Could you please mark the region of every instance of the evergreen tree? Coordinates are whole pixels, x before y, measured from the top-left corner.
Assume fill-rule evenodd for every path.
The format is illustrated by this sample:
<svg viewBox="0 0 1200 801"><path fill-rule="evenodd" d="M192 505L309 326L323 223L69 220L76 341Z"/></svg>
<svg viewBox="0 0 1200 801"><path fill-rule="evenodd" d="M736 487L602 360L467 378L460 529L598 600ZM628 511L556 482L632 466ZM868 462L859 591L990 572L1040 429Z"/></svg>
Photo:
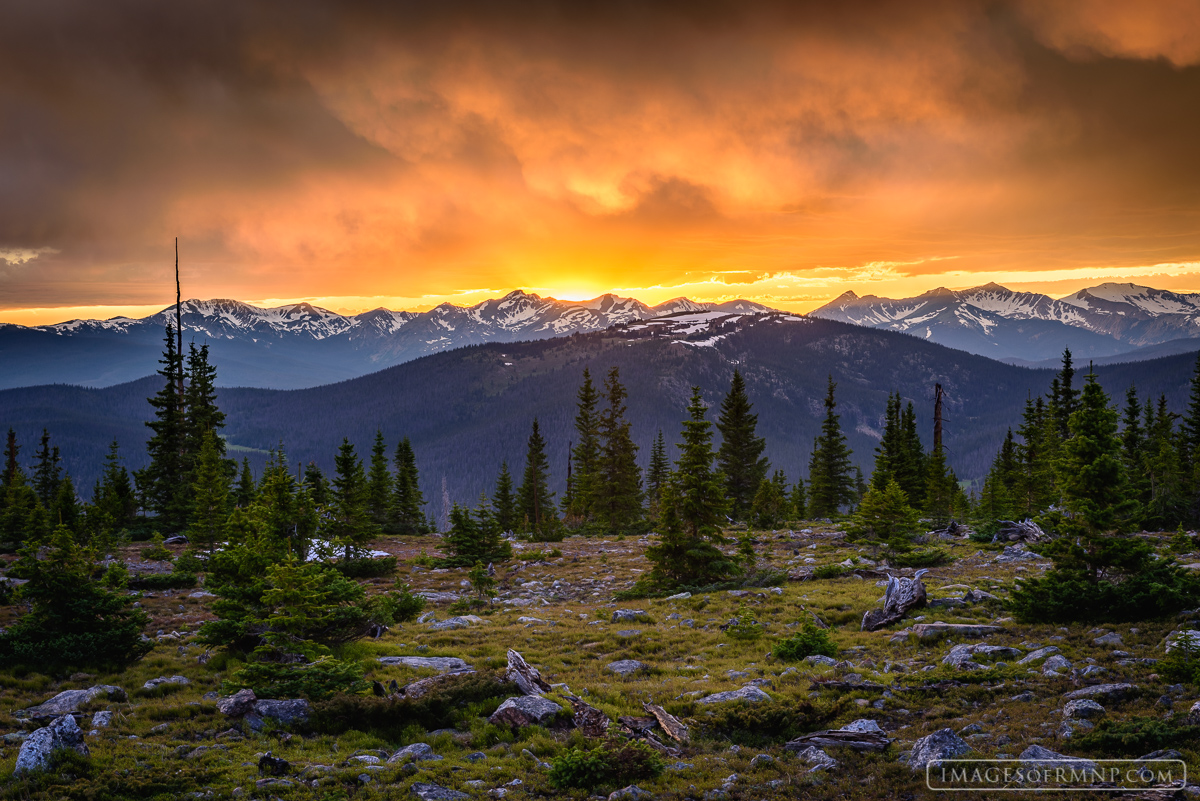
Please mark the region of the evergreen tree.
<svg viewBox="0 0 1200 801"><path fill-rule="evenodd" d="M246 509L255 499L257 495L257 489L254 477L250 467L248 458L244 457L236 488L234 492L235 507Z"/></svg>
<svg viewBox="0 0 1200 801"><path fill-rule="evenodd" d="M641 517L641 482L636 460L637 447L633 442L630 431L630 424L625 418L627 393L620 381L618 367L612 367L605 382L606 407L599 414L600 451L595 480L590 488L590 510L599 525L606 531L616 534L630 529Z"/></svg>
<svg viewBox="0 0 1200 801"><path fill-rule="evenodd" d="M4 454L5 466L3 477L3 486L8 487L16 485L19 479L20 483L24 483L24 477L19 465L19 456L20 446L18 445L15 431L10 427L7 433L6 446Z"/></svg>
<svg viewBox="0 0 1200 801"><path fill-rule="evenodd" d="M589 370L585 367L583 373L583 381L577 393L577 410L574 425L580 441L571 450L570 475L564 500L564 511L569 517L586 522L592 515L595 495L602 480L600 476L601 448L601 417L598 408L600 397L593 383Z"/></svg>
<svg viewBox="0 0 1200 801"><path fill-rule="evenodd" d="M1145 433L1141 424L1142 410L1135 385L1131 385L1126 393L1126 404L1123 415L1121 436L1123 465L1130 482L1133 495L1141 504L1149 503L1149 486L1142 469L1145 447Z"/></svg>
<svg viewBox="0 0 1200 801"><path fill-rule="evenodd" d="M1069 427L1070 416L1075 412L1078 406L1080 392L1072 388L1075 371L1072 364L1072 356L1069 348L1065 348L1062 359L1062 366L1057 376L1057 382L1053 384L1053 405L1060 438L1064 440L1070 436Z"/></svg>
<svg viewBox="0 0 1200 801"><path fill-rule="evenodd" d="M537 418L534 417L531 434L528 441L526 463L522 482L517 493L517 510L523 521L523 526L527 532L541 532L554 519L553 494L549 490L549 465L545 450L545 443L541 435Z"/></svg>
<svg viewBox="0 0 1200 801"><path fill-rule="evenodd" d="M417 535L427 533L433 529L427 521L422 508L426 503L419 485L419 475L413 448L408 437L404 437L398 445L394 460L396 471L394 481L392 516L392 530L396 533L404 535Z"/></svg>
<svg viewBox="0 0 1200 801"><path fill-rule="evenodd" d="M165 346L158 373L163 379L162 388L148 401L154 410L154 419L145 424L154 432L146 443L151 462L140 473L140 484L145 487L149 507L157 516L157 524L160 529L170 532L179 532L185 527L190 509L186 450L188 433L184 401L180 388L183 384L183 366L181 358L175 347L174 328L169 324L166 329Z"/></svg>
<svg viewBox="0 0 1200 801"><path fill-rule="evenodd" d="M756 493L768 470L768 462L764 456L765 440L756 434L758 416L752 413L752 406L746 393L744 380L739 371L735 369L729 391L722 403L717 425L723 439L717 454L717 462L724 477L725 494L729 502L730 514L735 520L744 520L750 512Z"/></svg>
<svg viewBox="0 0 1200 801"><path fill-rule="evenodd" d="M646 479L646 490L651 505L650 516L657 520L658 510L658 502L663 486L670 476L670 463L666 451L665 438L660 428L652 445Z"/></svg>
<svg viewBox="0 0 1200 801"><path fill-rule="evenodd" d="M927 476L925 511L935 525L942 526L948 524L954 515L954 508L958 489L957 480L953 471L946 465L944 449L935 447L928 457L926 466Z"/></svg>
<svg viewBox="0 0 1200 801"><path fill-rule="evenodd" d="M369 542L380 534L379 528L373 521L369 504L369 490L362 462L357 456L353 445L345 437L335 460L335 477L332 483L332 499L327 511L329 517L325 522L325 531L330 542L344 548L343 559L350 560Z"/></svg>
<svg viewBox="0 0 1200 801"><path fill-rule="evenodd" d="M186 418L186 429L184 446L188 467L192 465L210 434L218 434L225 424L225 415L217 406L216 379L216 369L209 361L209 351L207 343L198 348L190 342L187 363L187 379L183 399ZM219 458L223 460L226 453L225 441L218 436L215 444Z"/></svg>
<svg viewBox="0 0 1200 801"><path fill-rule="evenodd" d="M332 494L328 479L315 462L310 461L304 470L302 482L311 495L314 504L320 507L328 506Z"/></svg>
<svg viewBox="0 0 1200 801"><path fill-rule="evenodd" d="M885 546L890 553L897 554L910 550L912 537L918 531L918 513L909 505L907 497L894 478L890 478L882 487L871 486L866 493L859 507L852 516L849 531L852 536L872 540Z"/></svg>
<svg viewBox="0 0 1200 801"><path fill-rule="evenodd" d="M20 447L14 431L10 428L8 432L5 454L5 467L3 475L3 483L0 487L0 541L12 545L40 541L48 532L48 514L33 488L29 486L18 461Z"/></svg>
<svg viewBox="0 0 1200 801"><path fill-rule="evenodd" d="M816 438L809 465L809 510L811 518L830 517L838 515L840 507L851 504L855 497L854 477L851 462L851 454L840 426L840 417L835 412L835 384L830 375L824 404L826 412L820 435Z"/></svg>
<svg viewBox="0 0 1200 801"><path fill-rule="evenodd" d="M1020 464L1020 478L1015 499L1015 514L1019 517L1030 518L1038 514L1049 505L1053 496L1054 478L1054 449L1049 415L1043 398L1039 397L1035 400L1027 398L1021 426L1017 432L1023 441L1018 449Z"/></svg>
<svg viewBox="0 0 1200 801"><path fill-rule="evenodd" d="M762 479L755 495L751 518L755 527L761 529L777 529L789 516L789 504L786 475L780 470L776 470L771 477Z"/></svg>
<svg viewBox="0 0 1200 801"><path fill-rule="evenodd" d="M920 508L925 501L925 479L928 458L925 453L918 432L915 411L911 401L906 404L901 414L900 423L903 445L899 460L895 466L896 480L909 499L909 503L915 508Z"/></svg>
<svg viewBox="0 0 1200 801"><path fill-rule="evenodd" d="M370 468L367 479L368 487L368 503L373 522L383 530L390 530L392 520L391 516L393 479L388 467L385 443L381 431L377 430L372 449Z"/></svg>
<svg viewBox="0 0 1200 801"><path fill-rule="evenodd" d="M469 567L478 563L485 564L505 561L511 557L511 545L502 538L502 531L495 517L487 507L485 502L481 502L474 513L454 503L450 515L450 530L443 541L450 555L439 562L445 567Z"/></svg>
<svg viewBox="0 0 1200 801"><path fill-rule="evenodd" d="M505 460L502 465L496 484L495 492L492 499L496 524L501 532L513 532L517 529L518 523L517 505L513 490L513 481Z"/></svg>
<svg viewBox="0 0 1200 801"><path fill-rule="evenodd" d="M899 467L906 449L901 426L901 399L898 392L894 394L889 393L885 414L883 429L879 444L875 449L875 462L872 472L871 483L873 487L884 487L889 481L897 478Z"/></svg>
<svg viewBox="0 0 1200 801"><path fill-rule="evenodd" d="M37 461L33 476L33 486L43 506L48 508L52 505L57 494L62 477L62 471L59 447L50 445L50 436L48 430L43 429L39 447L35 455Z"/></svg>
<svg viewBox="0 0 1200 801"><path fill-rule="evenodd" d="M120 461L118 441L114 440L105 459L105 467L101 479L97 482L92 501L92 505L103 521L96 527L116 532L124 529L133 523L137 510L137 504L129 474Z"/></svg>
<svg viewBox="0 0 1200 801"><path fill-rule="evenodd" d="M1181 457L1179 452L1181 443L1174 429L1174 415L1169 412L1165 396L1161 396L1151 422L1148 418L1141 474L1149 489L1143 508L1145 524L1160 529L1168 528L1183 518L1186 505L1184 498L1184 477ZM1152 408L1152 404L1147 403L1147 409ZM1131 492L1131 497L1137 497Z"/></svg>
<svg viewBox="0 0 1200 801"><path fill-rule="evenodd" d="M228 517L230 513L230 487L225 462L222 458L215 433L210 432L202 444L193 472L192 502L193 508L188 535L190 541L212 553L216 544L225 540Z"/></svg>
<svg viewBox="0 0 1200 801"><path fill-rule="evenodd" d="M63 526L78 538L82 540L83 526L83 518L81 506L72 481L69 474L64 474L58 485L49 510L50 526Z"/></svg>
<svg viewBox="0 0 1200 801"><path fill-rule="evenodd" d="M1015 497L1019 491L1021 475L1017 449L1012 430L1009 429L1000 450L995 458L981 490L978 511L980 519L987 521L1010 519L1014 516L1016 505Z"/></svg>
<svg viewBox="0 0 1200 801"><path fill-rule="evenodd" d="M802 520L808 518L808 506L807 495L804 482L802 478L798 477L791 494L789 498L789 502L791 513L796 520Z"/></svg>

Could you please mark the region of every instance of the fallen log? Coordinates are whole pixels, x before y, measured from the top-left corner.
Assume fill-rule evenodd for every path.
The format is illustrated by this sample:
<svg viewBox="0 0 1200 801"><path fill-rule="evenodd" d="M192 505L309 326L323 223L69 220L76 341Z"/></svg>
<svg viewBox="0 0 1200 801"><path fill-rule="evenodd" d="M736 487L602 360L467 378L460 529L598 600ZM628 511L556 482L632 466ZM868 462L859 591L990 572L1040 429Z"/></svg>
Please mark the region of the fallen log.
<svg viewBox="0 0 1200 801"><path fill-rule="evenodd" d="M891 741L883 734L872 732L862 732L839 730L824 730L801 736L785 744L785 750L798 752L810 747L820 748L843 747L858 751L884 751Z"/></svg>
<svg viewBox="0 0 1200 801"><path fill-rule="evenodd" d="M687 727L677 718L664 710L661 706L643 703L644 709L653 715L664 732L677 742L684 743L688 742L689 734Z"/></svg>

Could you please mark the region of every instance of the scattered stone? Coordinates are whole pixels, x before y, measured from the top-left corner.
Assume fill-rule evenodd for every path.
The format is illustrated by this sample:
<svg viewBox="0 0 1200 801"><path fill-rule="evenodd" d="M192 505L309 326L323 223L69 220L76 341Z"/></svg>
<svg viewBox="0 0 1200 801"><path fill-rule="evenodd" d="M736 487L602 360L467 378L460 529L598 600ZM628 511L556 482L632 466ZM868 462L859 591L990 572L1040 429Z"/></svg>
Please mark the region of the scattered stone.
<svg viewBox="0 0 1200 801"><path fill-rule="evenodd" d="M959 737L949 728L945 728L919 739L915 742L908 760L908 765L913 772L924 771L929 763L960 756L972 750L968 744Z"/></svg>
<svg viewBox="0 0 1200 801"><path fill-rule="evenodd" d="M1173 632L1166 637L1165 650L1169 652L1179 645L1181 640L1190 643L1193 649L1200 648L1200 631L1190 629Z"/></svg>
<svg viewBox="0 0 1200 801"><path fill-rule="evenodd" d="M922 641L934 640L946 636L979 637L1001 632L1004 628L995 625L950 623L940 622L930 623L918 623L912 626L912 634Z"/></svg>
<svg viewBox="0 0 1200 801"><path fill-rule="evenodd" d="M430 783L417 782L410 786L410 794L424 801L462 801L471 797L467 794Z"/></svg>
<svg viewBox="0 0 1200 801"><path fill-rule="evenodd" d="M1072 666L1068 660L1060 654L1055 654L1048 658L1043 664L1041 671L1043 675L1059 675L1059 671L1064 670L1070 670Z"/></svg>
<svg viewBox="0 0 1200 801"><path fill-rule="evenodd" d="M1104 707L1095 701L1085 698L1081 699L1069 701L1062 710L1062 714L1065 719L1090 719L1102 716L1106 711Z"/></svg>
<svg viewBox="0 0 1200 801"><path fill-rule="evenodd" d="M535 725L544 725L554 720L562 710L558 704L538 695L516 696L505 700L489 719L492 724L520 727Z"/></svg>
<svg viewBox="0 0 1200 801"><path fill-rule="evenodd" d="M440 760L443 758L436 754L430 745L424 743L415 743L400 749L386 759L387 764L403 764L409 762L432 761Z"/></svg>
<svg viewBox="0 0 1200 801"><path fill-rule="evenodd" d="M764 764L770 764L774 762L774 758L767 754L758 754L752 758L750 764L751 768L754 768Z"/></svg>
<svg viewBox="0 0 1200 801"><path fill-rule="evenodd" d="M650 801L654 797L649 793L641 789L635 785L630 785L626 787L615 791L608 795L608 801Z"/></svg>
<svg viewBox="0 0 1200 801"><path fill-rule="evenodd" d="M186 685L190 684L190 680L183 676L176 675L169 677L161 677L149 680L143 684L143 689L148 690L152 690L161 685L167 684L178 685Z"/></svg>
<svg viewBox="0 0 1200 801"><path fill-rule="evenodd" d="M61 692L50 699L37 706L14 712L13 716L19 719L48 720L77 712L80 707L101 697L118 702L127 701L127 694L122 688L110 685L97 685L84 690L69 690Z"/></svg>
<svg viewBox="0 0 1200 801"><path fill-rule="evenodd" d="M271 751L269 751L258 760L258 770L260 775L273 776L284 776L291 772L291 766L289 762L281 758L274 757Z"/></svg>
<svg viewBox="0 0 1200 801"><path fill-rule="evenodd" d="M670 600L684 600L688 599L692 597L690 592L682 592L668 597L664 600L672 601Z"/></svg>
<svg viewBox="0 0 1200 801"><path fill-rule="evenodd" d="M417 669L430 669L444 672L471 670L470 666L460 658L454 657L432 657L400 656L398 657L379 657L377 661L387 666L402 666Z"/></svg>
<svg viewBox="0 0 1200 801"><path fill-rule="evenodd" d="M465 616L455 616L442 621L430 623L428 627L430 631L442 631L466 628L474 624L478 624L486 622L480 617L473 615L467 615Z"/></svg>
<svg viewBox="0 0 1200 801"><path fill-rule="evenodd" d="M872 733L884 734L884 731L875 720L869 719L858 719L840 728L841 731Z"/></svg>
<svg viewBox="0 0 1200 801"><path fill-rule="evenodd" d="M649 666L639 661L630 659L625 659L612 662L606 665L606 669L622 677L627 677L636 673L649 671Z"/></svg>
<svg viewBox="0 0 1200 801"><path fill-rule="evenodd" d="M949 665L960 670L981 670L986 668L978 660L990 661L996 659L1011 658L1020 656L1021 652L1015 648L977 643L979 644L962 644L953 646L949 653L941 660L943 664Z"/></svg>
<svg viewBox="0 0 1200 801"><path fill-rule="evenodd" d="M1135 685L1124 683L1111 683L1090 686L1066 693L1063 697L1068 700L1088 698L1100 698L1106 700L1120 700L1132 694L1136 689Z"/></svg>
<svg viewBox="0 0 1200 801"><path fill-rule="evenodd" d="M966 604L972 604L990 601L1001 601L999 597L984 591L977 589L972 589L965 593L962 600Z"/></svg>
<svg viewBox="0 0 1200 801"><path fill-rule="evenodd" d="M1122 639L1118 633L1114 632L1093 639L1093 643L1096 645L1118 647L1124 645Z"/></svg>
<svg viewBox="0 0 1200 801"><path fill-rule="evenodd" d="M35 731L21 744L14 770L14 776L43 771L50 767L52 755L55 751L62 749L70 749L86 757L91 755L84 741L84 736L72 715L64 714L48 726Z"/></svg>
<svg viewBox="0 0 1200 801"><path fill-rule="evenodd" d="M1150 760L1183 759L1182 753L1174 749L1157 750L1148 754L1138 758L1138 761Z"/></svg>
<svg viewBox="0 0 1200 801"><path fill-rule="evenodd" d="M1022 545L1016 546L1006 546L1003 551L995 560L998 563L1009 563L1021 561L1036 560L1040 560L1044 558L1030 551Z"/></svg>
<svg viewBox="0 0 1200 801"><path fill-rule="evenodd" d="M1051 750L1039 745L1035 744L1026 748L1018 757L1026 766L1042 769L1048 768L1061 767L1078 770L1091 770L1095 769L1095 763L1088 760L1068 756Z"/></svg>
<svg viewBox="0 0 1200 801"><path fill-rule="evenodd" d="M1103 674L1108 672L1107 669L1097 665L1090 665L1083 669L1080 675L1086 678Z"/></svg>
<svg viewBox="0 0 1200 801"><path fill-rule="evenodd" d="M518 686L522 693L528 696L536 696L551 689L550 685L543 680L538 670L527 664L523 658L517 651L510 649L507 653L507 659L506 678Z"/></svg>
<svg viewBox="0 0 1200 801"><path fill-rule="evenodd" d="M464 670L454 671L414 681L402 687L394 687L395 694L402 695L405 699L412 700L423 697L441 685L453 680L457 677L476 673L474 669L468 668Z"/></svg>
<svg viewBox="0 0 1200 801"><path fill-rule="evenodd" d="M567 695L567 700L571 703L574 710L573 723L580 732L589 737L601 737L605 735L611 723L610 719L604 713L575 696Z"/></svg>
<svg viewBox="0 0 1200 801"><path fill-rule="evenodd" d="M261 719L270 719L283 726L303 725L308 722L311 711L311 704L305 699L292 699L278 700L260 699L253 705L253 715ZM254 720L250 724L254 729Z"/></svg>
<svg viewBox="0 0 1200 801"><path fill-rule="evenodd" d="M1061 653L1060 649L1056 646L1046 646L1033 651L1017 661L1016 665L1023 665L1032 663L1044 659L1053 655Z"/></svg>
<svg viewBox="0 0 1200 801"><path fill-rule="evenodd" d="M91 724L93 728L104 728L109 727L114 713L108 709L103 711L99 711L93 714Z"/></svg>
<svg viewBox="0 0 1200 801"><path fill-rule="evenodd" d="M249 689L243 689L231 696L218 698L217 703L217 710L228 717L240 717L248 713L252 710L257 699L253 691Z"/></svg>
<svg viewBox="0 0 1200 801"><path fill-rule="evenodd" d="M838 730L826 730L809 733L786 743L784 747L788 751L800 752L810 747L820 748L843 747L858 751L884 751L891 741L880 731L876 732L867 730L842 728Z"/></svg>
<svg viewBox="0 0 1200 801"><path fill-rule="evenodd" d="M766 692L756 687L750 686L736 690L716 693L697 700L699 704L710 704L737 701L744 701L754 703L772 700Z"/></svg>
<svg viewBox="0 0 1200 801"><path fill-rule="evenodd" d="M645 610L631 610L623 609L621 610L614 610L612 617L612 623L638 622L646 616Z"/></svg>
<svg viewBox="0 0 1200 801"><path fill-rule="evenodd" d="M823 655L811 655L802 660L806 663L812 665L816 665L833 666L837 664L837 660Z"/></svg>

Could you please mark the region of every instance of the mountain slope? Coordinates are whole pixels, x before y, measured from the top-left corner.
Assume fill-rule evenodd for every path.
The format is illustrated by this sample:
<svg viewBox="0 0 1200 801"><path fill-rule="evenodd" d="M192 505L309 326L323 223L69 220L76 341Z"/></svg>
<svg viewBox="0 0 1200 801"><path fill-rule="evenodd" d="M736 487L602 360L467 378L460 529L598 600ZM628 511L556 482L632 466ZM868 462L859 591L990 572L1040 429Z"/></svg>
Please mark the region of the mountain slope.
<svg viewBox="0 0 1200 801"><path fill-rule="evenodd" d="M676 442L691 386L701 386L706 402L719 405L735 367L742 369L771 461L792 476L807 474L807 458L820 425L826 374L838 382L839 411L857 462L869 473L889 391L898 390L915 404L922 435L928 440L934 382L946 389L946 440L950 461L963 479L983 476L1008 427L1018 425L1026 396L1047 390L1053 372L1012 366L896 333L791 315L749 315L699 311L592 333L532 342L487 344L438 353L347 382L301 390L221 389L219 402L228 415L227 437L235 455L261 465L266 450L284 442L293 464L312 460L328 471L343 435L365 453L377 428L382 430L391 449L402 435L413 439L428 497L439 497L444 474L453 500L473 503L481 491L488 491L503 459L519 475L531 421L537 415L547 442L554 482L561 491L572 430L575 392L585 365L597 377L616 365L629 391L629 415L642 464L658 428ZM154 392L158 378L102 389L56 386L0 391L0 426L13 426L28 447L43 427L48 427L82 488L90 488L108 443L116 436L131 468L144 461L146 398ZM1110 394L1118 395L1134 381L1144 394L1165 394L1175 410L1185 406L1194 352L1151 361L1102 367L1097 371Z"/></svg>

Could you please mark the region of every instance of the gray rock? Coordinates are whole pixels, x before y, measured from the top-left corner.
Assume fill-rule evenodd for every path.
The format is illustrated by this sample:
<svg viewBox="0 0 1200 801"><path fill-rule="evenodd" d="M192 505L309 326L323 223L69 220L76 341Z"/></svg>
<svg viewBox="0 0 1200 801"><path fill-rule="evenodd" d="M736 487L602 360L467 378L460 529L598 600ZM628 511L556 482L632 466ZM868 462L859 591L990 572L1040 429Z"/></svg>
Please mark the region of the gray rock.
<svg viewBox="0 0 1200 801"><path fill-rule="evenodd" d="M808 664L815 665L832 666L837 664L837 660L831 658L823 655L811 655L805 658L803 661Z"/></svg>
<svg viewBox="0 0 1200 801"><path fill-rule="evenodd" d="M917 623L912 626L912 633L920 640L926 641L933 640L946 636L979 637L1001 632L1003 628L995 625L950 623L940 622L930 623Z"/></svg>
<svg viewBox="0 0 1200 801"><path fill-rule="evenodd" d="M836 769L840 764L826 752L814 746L810 746L796 753L798 758L812 767L807 771L811 773L819 771Z"/></svg>
<svg viewBox="0 0 1200 801"><path fill-rule="evenodd" d="M488 721L494 724L518 727L524 727L532 725L544 725L554 720L563 709L558 704L543 697L535 695L508 697L491 716Z"/></svg>
<svg viewBox="0 0 1200 801"><path fill-rule="evenodd" d="M471 618L476 616L455 616L442 621L431 623L428 627L430 631L442 631L459 629L468 627L479 620L479 618L472 620Z"/></svg>
<svg viewBox="0 0 1200 801"><path fill-rule="evenodd" d="M290 699L280 700L260 699L253 705L253 713L260 718L272 720L283 726L303 725L308 722L311 712L311 704L305 699Z"/></svg>
<svg viewBox="0 0 1200 801"><path fill-rule="evenodd" d="M860 627L862 631L874 631L899 621L912 609L926 605L926 588L920 577L926 571L919 571L913 578L900 578L889 576L887 588L883 601L883 608L868 610L864 615Z"/></svg>
<svg viewBox="0 0 1200 801"><path fill-rule="evenodd" d="M1066 693L1063 697L1068 700L1087 698L1099 698L1107 700L1119 700L1132 694L1136 689L1135 685L1124 683L1110 683L1086 687Z"/></svg>
<svg viewBox="0 0 1200 801"><path fill-rule="evenodd" d="M469 670L470 666L462 659L454 657L428 657L406 656L396 656L392 657L379 657L377 661L386 666L402 666L417 669L430 669L442 672Z"/></svg>
<svg viewBox="0 0 1200 801"><path fill-rule="evenodd" d="M190 684L190 680L183 676L176 675L169 677L161 677L149 680L143 684L143 689L148 690L152 690L161 685L167 684L180 685L186 685Z"/></svg>
<svg viewBox="0 0 1200 801"><path fill-rule="evenodd" d="M90 756L89 750L84 742L84 736L72 715L64 714L48 726L34 731L22 744L18 754L14 771L14 776L43 771L50 767L52 755L55 751L62 749L71 749L84 756Z"/></svg>
<svg viewBox="0 0 1200 801"><path fill-rule="evenodd" d="M424 801L462 801L471 797L467 794L430 783L417 782L410 786L410 794Z"/></svg>
<svg viewBox="0 0 1200 801"><path fill-rule="evenodd" d="M606 665L606 669L620 676L625 677L641 672L645 672L649 670L649 666L637 660L626 659L612 662Z"/></svg>
<svg viewBox="0 0 1200 801"><path fill-rule="evenodd" d="M231 696L218 698L217 703L218 711L228 717L240 717L248 713L252 710L257 699L253 691L249 689L243 689Z"/></svg>
<svg viewBox="0 0 1200 801"><path fill-rule="evenodd" d="M644 618L647 613L643 610L633 610L623 609L621 610L614 610L612 618L612 623L617 623L638 622L640 618Z"/></svg>
<svg viewBox="0 0 1200 801"><path fill-rule="evenodd" d="M1043 557L1029 551L1022 545L1015 546L1006 546L1001 554L994 560L999 563L1007 563L1031 560L1041 560Z"/></svg>
<svg viewBox="0 0 1200 801"><path fill-rule="evenodd" d="M950 652L941 660L943 664L949 665L960 670L980 670L986 668L979 662L1020 656L1022 652L1013 648L1002 646L996 646L979 643L980 644L962 644L953 646Z"/></svg>
<svg viewBox="0 0 1200 801"><path fill-rule="evenodd" d="M613 792L608 795L608 801L650 801L653 797L651 794L635 785L630 785Z"/></svg>
<svg viewBox="0 0 1200 801"><path fill-rule="evenodd" d="M1068 756L1051 750L1039 745L1034 744L1026 748L1018 757L1025 767L1036 767L1041 769L1062 766L1079 770L1093 770L1096 764L1088 760Z"/></svg>
<svg viewBox="0 0 1200 801"><path fill-rule="evenodd" d="M767 754L758 754L751 759L750 766L753 768L765 764L770 764L774 762L774 758Z"/></svg>
<svg viewBox="0 0 1200 801"><path fill-rule="evenodd" d="M629 638L638 636L642 633L641 630L635 629L628 629L626 630L620 630L616 632L618 637Z"/></svg>
<svg viewBox="0 0 1200 801"><path fill-rule="evenodd" d="M1049 657L1043 664L1041 671L1044 675L1058 675L1060 670L1070 670L1072 666L1068 660L1060 654L1056 654Z"/></svg>
<svg viewBox="0 0 1200 801"><path fill-rule="evenodd" d="M1138 761L1150 760L1183 759L1182 753L1174 749L1162 749L1147 754L1138 758Z"/></svg>
<svg viewBox="0 0 1200 801"><path fill-rule="evenodd" d="M258 770L260 775L275 776L284 776L291 772L291 765L287 760L273 756L272 752L267 752L258 760Z"/></svg>
<svg viewBox="0 0 1200 801"><path fill-rule="evenodd" d="M669 601L674 600L683 600L688 599L692 597L690 592L682 592L675 595L669 596L665 599Z"/></svg>
<svg viewBox="0 0 1200 801"><path fill-rule="evenodd" d="M1091 719L1104 715L1106 711L1104 707L1098 703L1092 700L1084 698L1070 701L1063 707L1062 714L1065 719Z"/></svg>
<svg viewBox="0 0 1200 801"><path fill-rule="evenodd" d="M1115 632L1113 632L1096 638L1092 641L1096 645L1118 647L1123 645L1122 637Z"/></svg>
<svg viewBox="0 0 1200 801"><path fill-rule="evenodd" d="M77 712L80 707L99 698L122 702L127 700L126 692L120 687L109 685L97 685L84 690L69 690L61 692L39 705L12 713L17 719L28 718L36 720L46 720Z"/></svg>
<svg viewBox="0 0 1200 801"><path fill-rule="evenodd" d="M1178 646L1182 642L1189 643L1192 649L1200 648L1200 631L1188 629L1173 632L1166 637L1165 650L1169 652Z"/></svg>
<svg viewBox="0 0 1200 801"><path fill-rule="evenodd" d="M929 763L960 756L971 751L971 747L949 728L945 728L919 739L915 742L908 761L908 765L913 772L924 771Z"/></svg>
<svg viewBox="0 0 1200 801"><path fill-rule="evenodd" d="M1023 665L1032 663L1044 659L1053 655L1061 653L1060 649L1056 646L1048 646L1032 651L1021 659L1017 661L1016 665Z"/></svg>
<svg viewBox="0 0 1200 801"><path fill-rule="evenodd" d="M1083 677L1089 677L1101 675L1108 672L1107 669L1097 665L1089 665L1083 669L1080 675Z"/></svg>
<svg viewBox="0 0 1200 801"><path fill-rule="evenodd" d="M744 701L753 703L772 700L769 695L757 687L748 686L733 691L719 692L697 700L701 704L710 704L737 701Z"/></svg>
<svg viewBox="0 0 1200 801"><path fill-rule="evenodd" d="M869 719L858 719L840 728L841 731L863 732L885 734L884 731L875 720Z"/></svg>
<svg viewBox="0 0 1200 801"><path fill-rule="evenodd" d="M424 743L415 743L398 750L387 759L387 764L442 760L442 757L436 754L430 745Z"/></svg>

